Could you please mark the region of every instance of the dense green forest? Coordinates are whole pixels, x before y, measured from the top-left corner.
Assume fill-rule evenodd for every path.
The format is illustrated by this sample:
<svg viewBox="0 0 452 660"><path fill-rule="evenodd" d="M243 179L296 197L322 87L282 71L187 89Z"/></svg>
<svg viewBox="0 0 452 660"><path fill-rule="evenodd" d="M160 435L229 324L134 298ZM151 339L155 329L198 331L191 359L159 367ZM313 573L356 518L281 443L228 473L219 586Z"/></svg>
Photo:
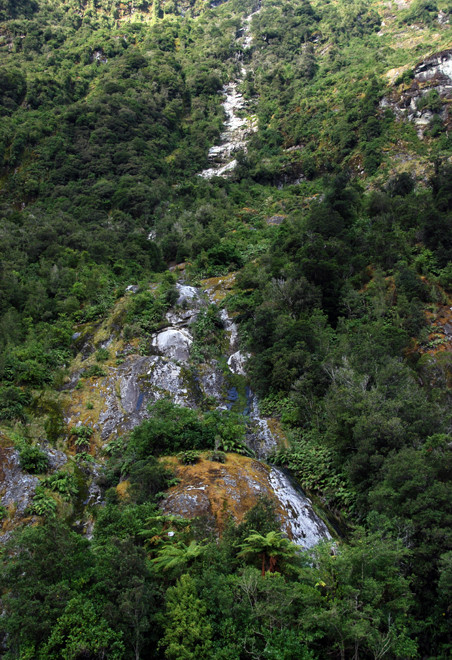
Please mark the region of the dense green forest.
<svg viewBox="0 0 452 660"><path fill-rule="evenodd" d="M325 658L449 658L452 652L452 440L451 436L452 338L452 214L450 1L444 0L390 2L347 0L228 0L216 7L200 0L0 0L0 481L7 474L7 451L14 450L25 483L36 483L31 501L21 516L0 485L3 543L1 547L1 654L6 659L46 659L321 660ZM243 414L217 409L207 397L193 410L165 398L150 406L147 419L104 445L90 423L66 424L65 397L82 397L85 413L97 409L90 392L128 357L97 340L85 368L72 379L87 336L110 326L128 349L143 358L152 354L152 338L177 300L177 272L195 287L207 278L233 277L234 284L219 303L238 322L240 349L249 356L246 372L264 414L276 420L285 439L268 460L290 471L327 516L334 539L302 551L285 536L273 502L262 496L240 521L229 520L220 534L201 517L187 519L161 513L166 490L177 483L173 461L190 466L202 456L222 465L231 452L251 457ZM255 125L228 176L198 176L209 164L208 149L219 142L225 118L221 89L235 79ZM193 327L192 357L198 364L223 359L224 327L213 305L200 312ZM99 504L89 511L90 533L78 526L92 481L100 491ZM243 46L244 21L250 14L251 47ZM125 295L128 286L137 285L137 295ZM71 459L55 464L57 454Z"/></svg>

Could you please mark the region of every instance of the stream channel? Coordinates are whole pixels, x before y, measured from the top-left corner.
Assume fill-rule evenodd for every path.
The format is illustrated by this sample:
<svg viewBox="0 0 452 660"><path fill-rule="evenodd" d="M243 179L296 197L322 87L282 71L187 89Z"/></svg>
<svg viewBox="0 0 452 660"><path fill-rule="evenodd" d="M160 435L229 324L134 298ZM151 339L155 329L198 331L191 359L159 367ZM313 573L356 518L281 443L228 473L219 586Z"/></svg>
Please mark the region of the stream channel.
<svg viewBox="0 0 452 660"><path fill-rule="evenodd" d="M257 130L257 118L246 114L246 103L238 88L246 76L247 70L243 63L243 55L239 55L240 66L240 75L234 80L223 86L221 92L224 97L222 105L225 113L225 121L224 130L220 136L219 144L211 147L208 153L208 158L212 165L199 174L204 178L209 179L215 176L225 177L235 169L237 162L235 155L240 149L246 151L248 138ZM260 3L258 8L245 18L237 40L243 51L250 49L252 45L252 38L250 28L252 18L260 12Z"/></svg>
<svg viewBox="0 0 452 660"><path fill-rule="evenodd" d="M257 121L255 117L246 116L246 103L239 89L247 72L242 63L239 77L222 88L224 99L223 104L226 120L219 144L211 147L207 156L213 165L201 172L200 176L208 179L217 176L224 177L234 170L237 164L234 154L240 150L246 150L247 140L257 129ZM308 548L322 540L330 537L327 527L315 512L311 503L307 497L286 472L274 466L270 466L269 479L272 488L286 515L286 522L290 528L292 538L298 545ZM246 389L246 403L241 412L249 418L253 432L248 435L248 443L258 459L265 461L267 456L277 447L277 441L271 431L267 420L261 416L257 398L247 384ZM246 378L245 367L247 356L242 354L237 346L238 332L236 325L224 308L220 314L225 330L229 337L228 365L232 373ZM260 10L260 4L257 9L245 18L238 39L243 50L251 48L252 40L250 25L253 18ZM238 402L239 396L236 387L228 389L226 408L232 409ZM188 293L189 288L179 282L179 286ZM192 298L200 294L193 289L190 294ZM211 298L211 303L216 302Z"/></svg>
<svg viewBox="0 0 452 660"><path fill-rule="evenodd" d="M267 418L261 415L257 398L251 389L246 374L246 361L249 356L240 350L237 325L225 309L218 309L218 315L222 322L225 336L223 357L227 363L227 369L221 368L219 361L211 360L202 365L194 366L190 357L190 350L193 340L190 326L194 323L200 311L209 303L218 307L217 300L218 287L222 285L221 278L214 278L217 280L213 288L209 286L201 290L179 281L177 285L179 296L175 308L167 314L168 327L154 337L153 344L167 359L184 362L187 366L191 364L196 373L196 383L203 395L215 399L217 409L229 409L244 415L247 428L247 444L259 461L266 465L266 459L277 447L278 441L272 432ZM322 540L331 538L326 525L320 517L316 514L310 501L285 470L268 464L268 482L284 513L285 526L295 543L308 549ZM184 392L174 390L174 399L183 405L193 405L184 393L188 388L183 388Z"/></svg>

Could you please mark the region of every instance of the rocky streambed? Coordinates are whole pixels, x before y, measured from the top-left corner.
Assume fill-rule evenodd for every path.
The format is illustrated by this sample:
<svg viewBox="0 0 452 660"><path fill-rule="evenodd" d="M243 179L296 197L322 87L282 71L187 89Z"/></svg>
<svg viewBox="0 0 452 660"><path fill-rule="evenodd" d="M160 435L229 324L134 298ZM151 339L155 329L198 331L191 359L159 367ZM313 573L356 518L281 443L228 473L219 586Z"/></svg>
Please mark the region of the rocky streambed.
<svg viewBox="0 0 452 660"><path fill-rule="evenodd" d="M329 537L327 526L315 513L311 503L285 472L266 463L266 457L284 440L277 421L261 415L257 396L253 393L246 376L247 354L240 349L238 329L234 320L220 303L233 283L233 275L204 281L201 287L194 287L181 280L176 284L177 300L167 312L161 328L150 339L144 349L135 342L124 340L121 326L114 320L119 310L114 311L109 320L80 343L72 374L61 397L65 425L68 431L66 446L70 454L70 444L76 427L84 426L94 430L89 449L95 461L87 466L88 482L83 501L78 503L79 522L83 527L83 511L100 503L100 490L95 482L102 468L102 450L105 445L142 422L149 414L148 405L167 397L178 405L203 409L208 404L209 409L232 410L245 418L247 443L255 458L228 453L224 465L203 459L194 466L183 466L174 461L179 484L171 489L162 504L163 511L186 517L207 516L220 532L225 518L230 515L239 522L261 495L273 500L286 533L303 547L310 547L320 540ZM21 473L15 449L11 449L3 462L5 475L2 505L11 506L11 497L17 504L18 515L23 515L38 483L38 478ZM221 354L201 360L196 350L196 321L207 309L218 319L218 332L221 337ZM113 359L103 364L100 374L79 380L89 368L84 366L99 346L106 348ZM136 288L131 286L119 308L138 293ZM57 451L58 467L67 460L65 454Z"/></svg>
<svg viewBox="0 0 452 660"><path fill-rule="evenodd" d="M133 351L120 366L109 367L107 374L93 383L89 396L100 399L96 415L92 410L90 422L103 445L137 425L148 416L148 405L165 397L180 405L199 409L208 399L210 408L233 410L245 417L247 430L246 441L256 458L228 454L225 464L213 463L204 459L194 466L175 466L180 483L170 490L162 505L164 512L188 517L207 516L220 530L226 513L240 521L261 495L274 500L286 533L302 546L309 547L329 535L327 527L314 511L311 503L284 472L266 463L266 458L283 440L277 421L260 414L258 399L250 387L246 377L247 354L240 350L237 324L224 307L220 308L221 301L233 281L231 276L207 280L198 289L182 281L176 284L178 295L176 303L166 314L165 327L153 335L148 348L150 355L138 355ZM194 353L195 339L194 329L198 315L211 305L222 325L222 355L200 362ZM81 406L79 402L69 408L66 421L69 427L80 422Z"/></svg>

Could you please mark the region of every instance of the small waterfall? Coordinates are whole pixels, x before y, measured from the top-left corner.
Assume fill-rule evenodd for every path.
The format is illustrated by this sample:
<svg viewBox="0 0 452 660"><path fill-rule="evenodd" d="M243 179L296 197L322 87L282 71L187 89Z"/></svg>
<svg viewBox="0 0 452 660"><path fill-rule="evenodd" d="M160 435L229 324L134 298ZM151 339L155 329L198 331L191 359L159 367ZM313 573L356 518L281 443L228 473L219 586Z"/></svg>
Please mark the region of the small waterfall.
<svg viewBox="0 0 452 660"><path fill-rule="evenodd" d="M327 527L320 517L315 513L310 501L298 486L292 480L286 472L272 465L269 474L269 482L284 512L283 526L290 535L295 543L301 547L308 549L323 540L331 538ZM261 416L258 399L248 386L247 391L247 406L244 414L248 416L251 421L251 430L248 436L248 443L258 459L264 461L277 446L277 440L269 427L268 420ZM245 376L245 364L249 354L242 354L238 349L238 328L236 323L229 315L226 309L221 309L220 316L224 327L229 336L229 351L232 352L228 359L228 365L233 373ZM227 408L231 408L237 394L233 387L228 394L228 401Z"/></svg>
<svg viewBox="0 0 452 660"><path fill-rule="evenodd" d="M255 118L239 116L246 110L246 103L238 89L246 74L246 68L242 65L239 78L225 85L222 90L224 97L223 106L226 118L223 132L220 137L220 144L210 147L207 158L212 162L212 166L202 171L199 175L204 178L209 179L215 176L225 177L234 170L237 164L234 154L242 149L246 151L247 141L251 134L257 131L257 122ZM244 19L243 28L239 39L244 50L249 49L252 44L252 37L250 31L250 24L253 16L260 12L260 7Z"/></svg>
<svg viewBox="0 0 452 660"><path fill-rule="evenodd" d="M285 521L291 533L293 541L298 545L304 548L308 549L315 545L321 541L332 538L325 524L321 519L314 511L311 503L302 490L296 487L288 475L281 469L272 466L269 477L271 485L286 515Z"/></svg>
<svg viewBox="0 0 452 660"><path fill-rule="evenodd" d="M249 397L249 416L253 423L253 431L250 438L250 444L256 455L261 460L265 460L270 453L277 447L277 441L270 429L267 421L260 413L257 396L250 390Z"/></svg>

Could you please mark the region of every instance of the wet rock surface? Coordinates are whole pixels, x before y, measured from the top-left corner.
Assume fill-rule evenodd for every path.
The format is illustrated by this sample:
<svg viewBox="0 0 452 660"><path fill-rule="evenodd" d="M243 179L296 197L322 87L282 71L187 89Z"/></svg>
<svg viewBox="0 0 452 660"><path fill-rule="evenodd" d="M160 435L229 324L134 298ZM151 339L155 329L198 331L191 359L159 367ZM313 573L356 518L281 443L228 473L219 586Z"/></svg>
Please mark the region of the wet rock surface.
<svg viewBox="0 0 452 660"><path fill-rule="evenodd" d="M282 470L273 466L270 471L269 476L269 482L277 498L284 513L284 524L289 531L289 535L296 544L309 549L323 539L331 538L326 525L314 511L311 502L304 494L301 489L296 486L288 474Z"/></svg>
<svg viewBox="0 0 452 660"><path fill-rule="evenodd" d="M16 519L23 517L26 509L30 504L39 480L36 476L23 472L20 466L19 452L13 447L0 448L0 479L1 485L0 490L1 500L1 504L10 510Z"/></svg>

